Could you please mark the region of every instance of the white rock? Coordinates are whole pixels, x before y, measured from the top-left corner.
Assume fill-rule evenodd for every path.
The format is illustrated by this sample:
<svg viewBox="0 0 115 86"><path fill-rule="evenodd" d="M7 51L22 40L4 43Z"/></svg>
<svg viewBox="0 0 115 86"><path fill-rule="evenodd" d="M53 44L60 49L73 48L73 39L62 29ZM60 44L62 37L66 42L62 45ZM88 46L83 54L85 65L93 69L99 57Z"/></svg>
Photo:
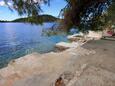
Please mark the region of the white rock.
<svg viewBox="0 0 115 86"><path fill-rule="evenodd" d="M65 42L60 42L56 44L56 48L62 49L75 48L79 46L80 45L76 42L69 43Z"/></svg>
<svg viewBox="0 0 115 86"><path fill-rule="evenodd" d="M102 32L89 31L88 35L86 36L92 38L95 40L98 40L102 38Z"/></svg>
<svg viewBox="0 0 115 86"><path fill-rule="evenodd" d="M80 33L76 34L67 36L68 39L75 38L78 36L83 36L83 33Z"/></svg>

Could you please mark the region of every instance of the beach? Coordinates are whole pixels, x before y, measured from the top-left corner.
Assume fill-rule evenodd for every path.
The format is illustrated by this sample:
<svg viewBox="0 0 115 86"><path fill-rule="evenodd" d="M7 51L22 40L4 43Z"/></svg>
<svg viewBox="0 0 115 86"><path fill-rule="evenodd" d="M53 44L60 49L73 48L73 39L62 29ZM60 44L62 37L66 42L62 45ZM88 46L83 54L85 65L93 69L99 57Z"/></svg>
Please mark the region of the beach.
<svg viewBox="0 0 115 86"><path fill-rule="evenodd" d="M0 70L0 86L57 86L55 85L60 86L115 86L115 45L114 47L115 41L107 40L92 40L88 42L80 47L68 49L64 51L60 52L52 52L44 54L32 53L34 54L27 55L18 59L14 60L15 61L10 62L8 66Z"/></svg>

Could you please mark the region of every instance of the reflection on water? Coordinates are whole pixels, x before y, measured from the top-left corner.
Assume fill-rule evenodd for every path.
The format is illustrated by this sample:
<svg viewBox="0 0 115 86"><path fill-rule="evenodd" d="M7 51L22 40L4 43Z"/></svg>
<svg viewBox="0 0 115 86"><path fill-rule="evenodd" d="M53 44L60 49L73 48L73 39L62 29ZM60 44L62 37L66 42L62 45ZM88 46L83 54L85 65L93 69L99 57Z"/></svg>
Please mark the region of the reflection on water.
<svg viewBox="0 0 115 86"><path fill-rule="evenodd" d="M44 28L48 28L52 26L54 24L52 23L45 23L41 26L27 24L19 23L0 23L0 67L2 67L11 60L25 55L28 54L32 53L33 52L45 53L50 51L54 49L55 42L56 43L60 41L65 41L67 40L65 35L56 35L48 37L46 36L42 36L42 31Z"/></svg>

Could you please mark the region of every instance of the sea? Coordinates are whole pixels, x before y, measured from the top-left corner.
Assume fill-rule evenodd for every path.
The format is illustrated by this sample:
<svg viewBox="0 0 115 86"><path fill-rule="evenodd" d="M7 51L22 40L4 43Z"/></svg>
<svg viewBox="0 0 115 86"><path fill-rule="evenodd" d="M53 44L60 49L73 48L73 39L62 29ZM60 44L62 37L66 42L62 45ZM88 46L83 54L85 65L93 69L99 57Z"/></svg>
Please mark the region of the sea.
<svg viewBox="0 0 115 86"><path fill-rule="evenodd" d="M42 53L46 53L54 50L55 48L55 44L61 41L67 41L66 34L63 33L59 34L52 35L48 36L49 35L42 35L45 34L45 30L49 31L48 30L48 28L51 32L50 28L55 24L51 22L47 22L49 23L43 23L42 25L38 25L26 23L0 23L0 68L5 67L3 66L7 66L7 65L11 60L16 59L20 57L24 56L28 54L30 54L34 52Z"/></svg>

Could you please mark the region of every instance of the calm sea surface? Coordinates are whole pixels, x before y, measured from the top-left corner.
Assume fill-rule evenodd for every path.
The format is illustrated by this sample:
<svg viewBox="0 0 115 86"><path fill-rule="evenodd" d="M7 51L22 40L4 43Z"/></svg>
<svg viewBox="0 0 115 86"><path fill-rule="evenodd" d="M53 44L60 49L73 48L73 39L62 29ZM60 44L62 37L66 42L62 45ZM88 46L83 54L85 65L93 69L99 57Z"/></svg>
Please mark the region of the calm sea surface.
<svg viewBox="0 0 115 86"><path fill-rule="evenodd" d="M67 41L66 36L67 35L58 35L48 36L50 37L41 35L43 34L43 30L44 28L48 28L52 26L54 24L52 23L45 23L42 25L34 25L22 23L0 23L0 68L4 66L10 61L13 59L15 59L25 55L29 54L33 52L44 53L54 50L54 47L57 42L63 41Z"/></svg>

